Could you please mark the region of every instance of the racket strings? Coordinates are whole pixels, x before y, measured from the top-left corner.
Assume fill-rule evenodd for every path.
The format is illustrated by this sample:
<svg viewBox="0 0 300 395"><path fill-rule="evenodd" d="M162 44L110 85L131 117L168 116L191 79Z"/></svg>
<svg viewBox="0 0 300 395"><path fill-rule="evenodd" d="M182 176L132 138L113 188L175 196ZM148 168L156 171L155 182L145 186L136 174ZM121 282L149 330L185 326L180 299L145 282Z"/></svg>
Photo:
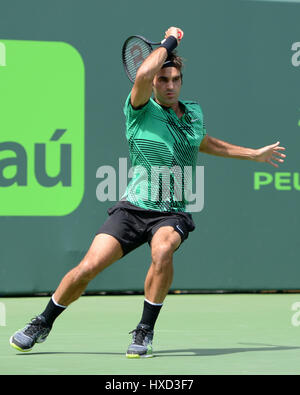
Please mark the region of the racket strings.
<svg viewBox="0 0 300 395"><path fill-rule="evenodd" d="M142 63L152 51L152 47L142 40L137 37L132 37L125 42L123 49L123 62L127 73L129 78L133 82L135 81L136 75L138 69Z"/></svg>

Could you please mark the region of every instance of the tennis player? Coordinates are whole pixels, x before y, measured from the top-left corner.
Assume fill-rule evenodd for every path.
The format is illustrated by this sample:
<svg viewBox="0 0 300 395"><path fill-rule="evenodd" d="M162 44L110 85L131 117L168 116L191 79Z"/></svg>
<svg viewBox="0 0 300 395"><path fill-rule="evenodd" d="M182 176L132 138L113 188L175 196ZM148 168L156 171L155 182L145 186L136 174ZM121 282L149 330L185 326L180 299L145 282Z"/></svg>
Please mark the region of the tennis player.
<svg viewBox="0 0 300 395"><path fill-rule="evenodd" d="M197 102L179 100L182 83L182 59L173 53L179 42L179 32L183 38L183 30L171 26L166 32L164 43L150 54L144 61L138 70L135 82L124 107L130 156L135 172L122 199L108 210L109 217L99 230L83 260L74 268L65 275L43 312L10 338L10 344L19 351L30 351L35 343L40 343L46 340L56 318L73 302L80 297L91 280L110 265L146 242L150 244L152 261L144 283L144 303L140 322L132 332L132 341L125 355L130 358L149 357L153 356L152 345L155 324L171 285L173 276L173 254L195 228L191 214L186 210L187 202L185 196L184 184L178 181L186 165L195 169L198 152L230 158L245 159L261 162L266 162L276 167L285 160L284 147L279 147L279 142L259 149L253 149L236 146L212 137L207 134L204 126L202 110ZM177 173L166 186L158 173L154 171L158 167L162 169L171 169Z"/></svg>

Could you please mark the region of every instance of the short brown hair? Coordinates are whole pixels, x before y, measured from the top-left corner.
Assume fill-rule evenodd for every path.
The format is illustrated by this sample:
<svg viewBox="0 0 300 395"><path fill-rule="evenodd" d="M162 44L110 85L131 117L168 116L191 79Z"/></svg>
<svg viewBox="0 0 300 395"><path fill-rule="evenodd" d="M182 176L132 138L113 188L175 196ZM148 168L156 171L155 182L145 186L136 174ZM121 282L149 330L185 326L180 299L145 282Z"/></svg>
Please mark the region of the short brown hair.
<svg viewBox="0 0 300 395"><path fill-rule="evenodd" d="M165 63L162 68L167 67L168 67L167 63L170 62L173 64L169 66L176 67L180 72L181 78L182 80L182 68L184 67L183 58L179 56L178 56L176 51L174 51L169 54Z"/></svg>
<svg viewBox="0 0 300 395"><path fill-rule="evenodd" d="M178 56L176 51L174 51L168 56L168 60L170 60L181 73L182 71L183 66L184 68L183 58L179 56Z"/></svg>

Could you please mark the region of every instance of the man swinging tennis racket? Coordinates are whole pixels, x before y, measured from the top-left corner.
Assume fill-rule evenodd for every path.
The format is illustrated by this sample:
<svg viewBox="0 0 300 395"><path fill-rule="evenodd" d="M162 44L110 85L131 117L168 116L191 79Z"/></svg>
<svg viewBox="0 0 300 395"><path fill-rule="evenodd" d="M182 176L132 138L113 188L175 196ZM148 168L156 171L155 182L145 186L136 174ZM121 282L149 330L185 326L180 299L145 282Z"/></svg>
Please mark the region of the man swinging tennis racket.
<svg viewBox="0 0 300 395"><path fill-rule="evenodd" d="M182 187L175 176L167 189L158 175L152 171L154 167L178 169L178 174L183 174L184 166L190 166L195 169L198 152L229 158L245 159L261 162L266 162L276 167L284 161L283 147L279 146L279 142L259 149L253 149L236 146L212 137L207 134L204 126L202 110L197 102L179 100L182 83L182 60L173 52L183 37L183 30L171 26L166 32L164 42L146 58L138 69L134 84L125 104L126 132L132 164L136 170L123 198L115 205L108 210L109 217L99 230L83 260L74 268L65 275L43 312L37 316L23 329L16 332L10 339L11 346L20 351L30 351L35 344L45 341L57 317L84 292L89 282L102 271L110 265L146 242L150 244L152 261L145 280L144 289L145 297L141 320L132 332L132 342L129 346L126 354L128 358L152 357L152 343L155 323L172 282L173 274L173 254L195 228L191 214L187 210L187 202L183 196L181 200L175 195Z"/></svg>

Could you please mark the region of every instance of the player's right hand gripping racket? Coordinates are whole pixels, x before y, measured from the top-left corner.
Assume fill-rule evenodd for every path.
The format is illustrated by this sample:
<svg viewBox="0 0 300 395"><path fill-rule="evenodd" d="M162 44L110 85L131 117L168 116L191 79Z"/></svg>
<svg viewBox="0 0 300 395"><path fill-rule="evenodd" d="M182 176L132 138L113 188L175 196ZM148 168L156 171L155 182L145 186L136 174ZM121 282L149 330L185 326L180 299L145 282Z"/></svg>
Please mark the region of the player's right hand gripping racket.
<svg viewBox="0 0 300 395"><path fill-rule="evenodd" d="M165 40L161 42L152 42L148 40L144 37L139 35L135 35L129 37L124 43L122 49L122 59L125 70L128 77L133 84L135 80L136 74L138 69L142 63L148 56L153 50L153 46L157 46L162 44ZM178 38L181 39L181 33L179 32Z"/></svg>

